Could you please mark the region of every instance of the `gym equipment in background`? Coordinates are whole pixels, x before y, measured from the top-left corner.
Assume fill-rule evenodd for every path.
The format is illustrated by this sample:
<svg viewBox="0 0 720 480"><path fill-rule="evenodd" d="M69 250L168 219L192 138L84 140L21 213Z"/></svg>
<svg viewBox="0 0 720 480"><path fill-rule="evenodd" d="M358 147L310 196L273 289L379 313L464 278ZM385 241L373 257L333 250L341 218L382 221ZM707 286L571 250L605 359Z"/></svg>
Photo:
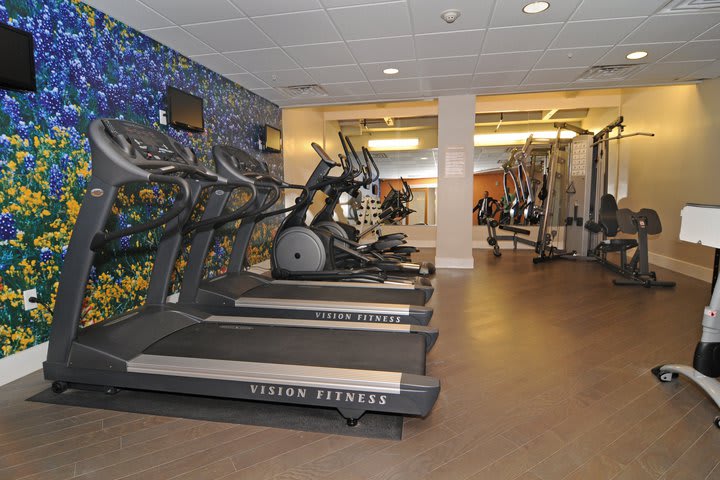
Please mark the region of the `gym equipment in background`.
<svg viewBox="0 0 720 480"><path fill-rule="evenodd" d="M274 240L271 259L273 277L277 279L304 280L333 278L352 280L355 269L375 269L384 274L428 275L434 273L434 265L428 262L418 263L404 262L386 258L381 253L363 250L361 245L327 229L305 225L305 219L308 207L312 201L314 192L325 189L332 185L347 182L361 173L350 165L350 161L343 161L343 173L337 177L329 177L329 172L338 165L332 161L323 148L314 142L312 146L321 160L306 184L309 193L285 218L279 228Z"/></svg>
<svg viewBox="0 0 720 480"><path fill-rule="evenodd" d="M602 264L614 272L624 276L624 279L614 279L613 284L625 286L640 285L648 288L653 286L666 287L674 287L676 282L664 281L658 281L655 272L650 270L648 258L648 235L656 235L662 232L662 228L659 216L655 210L644 208L638 212L634 212L628 209L619 209L613 195L605 194L600 198L599 218L598 222L589 221L585 224L585 228L594 233L603 233L605 238L593 250L592 255ZM619 264L615 264L608 259L608 253L618 253L620 258ZM632 235L637 235L637 239L621 238L615 238L620 232ZM628 251L635 249L632 257L628 261Z"/></svg>
<svg viewBox="0 0 720 480"><path fill-rule="evenodd" d="M375 325L376 331L356 331L350 322L339 322L338 328L309 328L243 323L241 319L209 314L185 305L153 304L150 297L144 306L80 329L83 298L96 252L111 241L164 226L166 235L183 227L190 215L193 199L190 184L201 181L215 182L219 188L234 188L242 185L233 185L198 164L192 151L159 131L125 121L96 119L90 124L89 133L93 170L71 239L60 280L44 374L57 394L69 388L100 389L113 394L119 387L336 408L353 426L366 410L407 415L426 415L435 403L440 389L439 380L425 376L426 341L419 335L401 334L385 328L393 325ZM157 218L112 232L104 231L121 185L151 182L173 186L179 191L171 207ZM159 259L178 255L177 236L162 235L153 270L159 267L163 277L150 280L159 284L155 293L168 284L172 269ZM206 223L200 220L192 226L201 229Z"/></svg>
<svg viewBox="0 0 720 480"><path fill-rule="evenodd" d="M696 347L693 362L693 367L675 364L667 364L658 366L652 369L652 373L662 382L670 382L680 374L684 376L697 385L720 407L720 383L716 377L720 377L720 282L716 282L709 305L705 307L702 322L702 336ZM687 204L681 211L681 224L680 239L689 242L703 245L720 249L720 206L714 205ZM720 429L720 415L714 418L714 425Z"/></svg>
<svg viewBox="0 0 720 480"><path fill-rule="evenodd" d="M241 150L231 146L214 146L213 155L217 173L235 183L247 177L254 178L258 192L256 202L260 207L243 218L240 225L234 232L234 239L226 274L203 280L203 269L214 239L224 224L217 221L198 231L193 239L179 297L180 303L225 306L231 309L215 310L226 314L277 317L293 319L334 320L422 325L427 325L432 317L433 309L423 306L433 291L424 285L363 283L294 281L276 280L243 270L254 229L261 219L291 211L294 207L272 211L268 211L280 197L280 189L299 188L272 176L265 165ZM206 204L202 219L212 219L221 216L233 192L218 190Z"/></svg>

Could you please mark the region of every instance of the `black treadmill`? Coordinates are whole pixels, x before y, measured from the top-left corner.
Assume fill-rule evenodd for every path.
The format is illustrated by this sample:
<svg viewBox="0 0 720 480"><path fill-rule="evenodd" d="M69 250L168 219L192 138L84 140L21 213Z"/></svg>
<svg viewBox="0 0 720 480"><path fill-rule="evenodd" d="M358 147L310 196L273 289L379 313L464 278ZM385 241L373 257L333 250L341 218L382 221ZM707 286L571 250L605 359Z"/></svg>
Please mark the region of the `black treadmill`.
<svg viewBox="0 0 720 480"><path fill-rule="evenodd" d="M277 280L243 270L253 231L261 219L291 210L292 208L266 212L280 198L280 189L295 187L271 176L266 166L239 149L229 146L216 146L213 150L217 172L231 181L241 181L249 176L256 178L258 194L255 202L259 205L254 214L244 216L236 233L226 274L210 279L203 279L203 268L214 238L222 224L217 222L199 232L193 239L179 298L180 303L244 307L255 315L271 315L275 317L306 318L352 321L427 325L432 317L433 309L424 305L434 291L429 283L417 283L380 284L373 282L360 282ZM225 191L212 197L206 204L203 219L216 218L222 214L233 192ZM377 273L366 272L368 281L376 279ZM332 279L333 273L317 272ZM364 274L360 273L353 278L363 278Z"/></svg>
<svg viewBox="0 0 720 480"><path fill-rule="evenodd" d="M372 325L364 331L358 322L324 322L324 329L309 322L307 326L274 325L271 318L244 319L212 314L187 305L154 304L149 294L145 306L81 329L82 302L96 252L110 241L164 226L162 245L167 246L168 233L184 227L193 203L191 184L201 179L233 187L195 162L192 152L161 132L121 120L94 120L89 131L93 170L65 259L57 295L47 359L43 366L45 378L53 381L53 390L58 394L69 388L101 388L110 393L119 388L139 389L328 407L337 409L353 426L366 410L411 415L427 415L439 394L439 381L425 375L426 342L422 335L409 335L392 329L399 325ZM145 223L110 232L104 230L121 185L152 182L177 186L180 191L169 211Z"/></svg>

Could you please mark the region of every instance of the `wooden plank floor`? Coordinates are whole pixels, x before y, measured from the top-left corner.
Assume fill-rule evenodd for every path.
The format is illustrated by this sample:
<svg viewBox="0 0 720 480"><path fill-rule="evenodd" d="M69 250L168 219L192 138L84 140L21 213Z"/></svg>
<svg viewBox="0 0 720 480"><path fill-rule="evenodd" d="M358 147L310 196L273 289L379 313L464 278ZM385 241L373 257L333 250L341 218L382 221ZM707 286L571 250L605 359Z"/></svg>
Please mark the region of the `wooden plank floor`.
<svg viewBox="0 0 720 480"><path fill-rule="evenodd" d="M659 276L679 281L675 291L612 286L613 275L594 264L561 261L533 267L528 253L506 252L500 260L479 249L474 270L441 270L435 279L434 320L442 335L428 358L428 373L442 379L442 393L430 417L406 420L403 440L399 442L338 436L30 403L23 400L48 385L36 373L0 389L0 479L258 479L511 479L534 480L585 479L720 479L720 432L711 425L717 410L700 390L684 381L660 385L648 370L661 362L689 362L699 335L701 313L709 298L708 284L662 270ZM432 250L422 253L432 259Z"/></svg>

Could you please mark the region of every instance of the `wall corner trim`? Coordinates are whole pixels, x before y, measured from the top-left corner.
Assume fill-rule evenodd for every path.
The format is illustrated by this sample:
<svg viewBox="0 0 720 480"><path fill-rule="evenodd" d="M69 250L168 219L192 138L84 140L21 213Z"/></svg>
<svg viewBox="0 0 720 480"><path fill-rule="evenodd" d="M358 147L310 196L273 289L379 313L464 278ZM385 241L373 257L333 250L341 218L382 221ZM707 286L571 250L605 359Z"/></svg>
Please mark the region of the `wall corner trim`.
<svg viewBox="0 0 720 480"><path fill-rule="evenodd" d="M464 257L460 258L446 257L435 257L435 264L436 268L451 268L470 269L474 268L474 261L473 257Z"/></svg>
<svg viewBox="0 0 720 480"><path fill-rule="evenodd" d="M42 363L47 359L48 342L43 343L0 359L0 386L7 384L42 368Z"/></svg>

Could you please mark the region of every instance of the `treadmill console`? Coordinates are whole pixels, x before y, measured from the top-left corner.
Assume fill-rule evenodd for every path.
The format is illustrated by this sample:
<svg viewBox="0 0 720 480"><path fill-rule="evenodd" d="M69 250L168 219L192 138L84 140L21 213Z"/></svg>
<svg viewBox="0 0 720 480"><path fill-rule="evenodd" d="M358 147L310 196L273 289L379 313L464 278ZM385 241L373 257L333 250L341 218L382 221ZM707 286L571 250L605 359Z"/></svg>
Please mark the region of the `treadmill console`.
<svg viewBox="0 0 720 480"><path fill-rule="evenodd" d="M161 161L203 168L198 164L194 153L167 135L155 129L127 121L104 119L102 123L106 133L124 153L125 158L131 162L140 166L147 162L156 162Z"/></svg>
<svg viewBox="0 0 720 480"><path fill-rule="evenodd" d="M253 173L264 174L269 173L269 169L266 163L253 157L246 152L238 148L226 145L216 147L215 155L216 167L218 171L223 171L217 163L227 162L240 173L244 174Z"/></svg>

